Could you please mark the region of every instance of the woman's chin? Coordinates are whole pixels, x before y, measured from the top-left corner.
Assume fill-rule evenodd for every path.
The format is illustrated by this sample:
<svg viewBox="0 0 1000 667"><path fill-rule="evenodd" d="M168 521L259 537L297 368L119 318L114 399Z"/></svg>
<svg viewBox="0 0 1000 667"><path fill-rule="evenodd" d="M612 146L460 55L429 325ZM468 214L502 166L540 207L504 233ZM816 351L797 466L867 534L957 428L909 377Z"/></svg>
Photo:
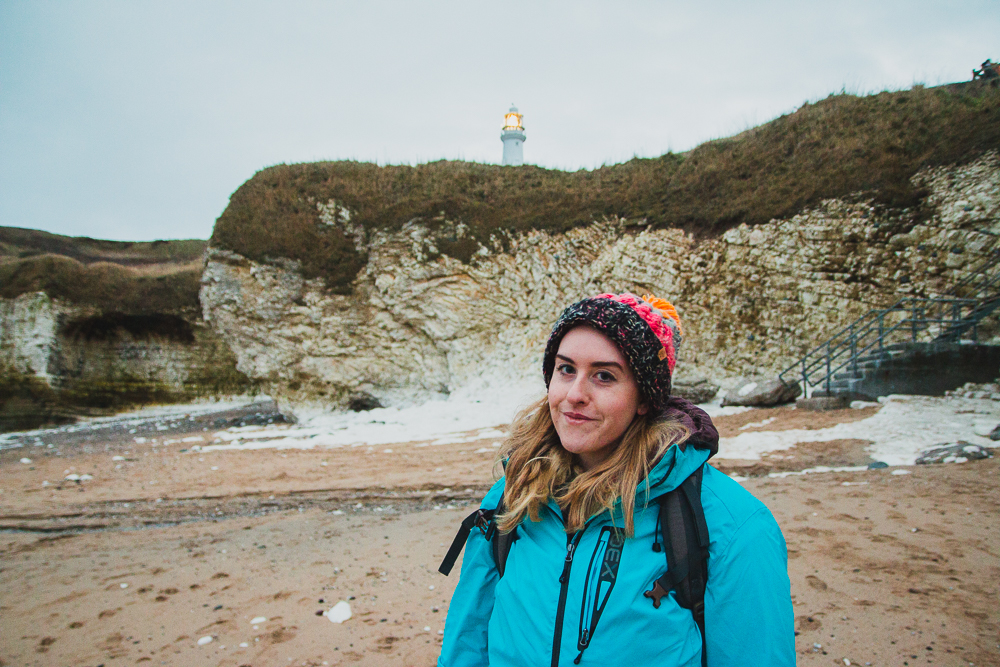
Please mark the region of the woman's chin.
<svg viewBox="0 0 1000 667"><path fill-rule="evenodd" d="M562 447L569 453L577 455L586 454L594 450L596 446L589 440L562 439Z"/></svg>

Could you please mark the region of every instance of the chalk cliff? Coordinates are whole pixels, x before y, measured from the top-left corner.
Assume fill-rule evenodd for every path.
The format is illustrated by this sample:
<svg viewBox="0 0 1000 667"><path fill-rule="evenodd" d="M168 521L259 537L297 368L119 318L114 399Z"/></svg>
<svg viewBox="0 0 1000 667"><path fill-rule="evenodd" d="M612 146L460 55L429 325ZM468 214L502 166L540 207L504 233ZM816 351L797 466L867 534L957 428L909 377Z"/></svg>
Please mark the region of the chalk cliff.
<svg viewBox="0 0 1000 667"><path fill-rule="evenodd" d="M680 229L648 229L616 216L562 232L528 231L477 242L468 262L440 253L440 244L469 237L465 224L445 217L413 220L397 230L369 229L351 222L353 211L337 200L313 203L320 224L338 228L367 260L344 295L333 293L320 277L304 278L300 263L283 257L262 263L217 247L208 248L200 295L205 319L236 355L238 370L259 381L286 406L363 407L378 404L410 403L455 391L503 386L509 379L537 375L542 344L560 308L581 297L603 291L651 292L674 301L684 319L686 335L679 361L680 372L716 377L778 370L871 307L887 305L902 295L932 295L945 293L991 250L1000 228L1000 161L994 151L966 165L921 170L912 182L924 195L917 207L890 209L863 195L826 200L793 216L753 226L739 225L714 238L699 239Z"/></svg>

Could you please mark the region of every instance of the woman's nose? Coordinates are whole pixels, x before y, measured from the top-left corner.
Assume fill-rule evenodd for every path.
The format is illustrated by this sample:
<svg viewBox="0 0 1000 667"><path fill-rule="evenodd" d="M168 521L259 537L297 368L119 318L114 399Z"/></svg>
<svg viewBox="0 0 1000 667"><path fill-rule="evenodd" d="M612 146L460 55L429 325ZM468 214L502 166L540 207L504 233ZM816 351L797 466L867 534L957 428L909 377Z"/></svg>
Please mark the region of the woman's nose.
<svg viewBox="0 0 1000 667"><path fill-rule="evenodd" d="M588 398L587 389L585 379L579 373L570 386L566 397L568 401L575 404L580 403L585 403Z"/></svg>

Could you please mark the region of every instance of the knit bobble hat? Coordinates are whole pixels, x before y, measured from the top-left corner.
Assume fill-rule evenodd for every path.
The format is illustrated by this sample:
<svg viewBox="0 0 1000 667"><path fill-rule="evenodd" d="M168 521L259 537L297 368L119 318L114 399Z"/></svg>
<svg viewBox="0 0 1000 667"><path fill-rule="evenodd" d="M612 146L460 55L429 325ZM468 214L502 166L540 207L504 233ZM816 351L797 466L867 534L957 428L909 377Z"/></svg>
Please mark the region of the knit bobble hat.
<svg viewBox="0 0 1000 667"><path fill-rule="evenodd" d="M543 359L543 375L547 388L554 371L556 354L563 336L575 326L586 324L595 328L611 339L622 352L635 376L643 396L655 413L663 410L670 395L671 380L676 361L676 349L681 340L681 326L680 319L673 305L662 299L648 295L641 298L629 293L618 294L603 294L577 302L565 309L555 324L546 346Z"/></svg>

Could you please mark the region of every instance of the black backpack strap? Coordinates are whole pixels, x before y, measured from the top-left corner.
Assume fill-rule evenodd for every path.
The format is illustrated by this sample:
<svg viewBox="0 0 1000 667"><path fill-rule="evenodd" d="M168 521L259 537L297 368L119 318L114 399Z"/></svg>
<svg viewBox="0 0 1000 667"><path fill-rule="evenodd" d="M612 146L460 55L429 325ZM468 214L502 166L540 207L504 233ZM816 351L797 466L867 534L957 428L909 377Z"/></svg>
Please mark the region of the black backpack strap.
<svg viewBox="0 0 1000 667"><path fill-rule="evenodd" d="M504 576L506 562L513 542L518 539L516 526L512 531L505 533L498 530L495 522L492 522L489 530L486 535L487 539L491 539L493 559L500 577ZM502 496L495 511L496 516L502 515L506 510L503 496Z"/></svg>
<svg viewBox="0 0 1000 667"><path fill-rule="evenodd" d="M458 557L465 545L473 526L485 532L493 525L494 510L477 509L462 521L461 525L452 544L439 567L439 571L447 577L450 573Z"/></svg>
<svg viewBox="0 0 1000 667"><path fill-rule="evenodd" d="M653 599L654 607L658 608L663 597L673 590L679 605L691 611L702 637L702 664L707 665L704 616L704 601L708 575L709 535L701 501L701 488L704 466L701 466L677 488L659 497L660 521L668 570L654 584L652 590L644 592L644 596Z"/></svg>
<svg viewBox="0 0 1000 667"><path fill-rule="evenodd" d="M491 542L491 552L500 577L504 575L506 561L512 544L517 539L516 528L507 534L498 531L494 517L502 514L505 510L504 500L502 496L495 510L477 509L463 521L460 528L439 568L439 572L446 576L450 574L458 557L465 545L473 527L479 528L484 534L485 538Z"/></svg>

